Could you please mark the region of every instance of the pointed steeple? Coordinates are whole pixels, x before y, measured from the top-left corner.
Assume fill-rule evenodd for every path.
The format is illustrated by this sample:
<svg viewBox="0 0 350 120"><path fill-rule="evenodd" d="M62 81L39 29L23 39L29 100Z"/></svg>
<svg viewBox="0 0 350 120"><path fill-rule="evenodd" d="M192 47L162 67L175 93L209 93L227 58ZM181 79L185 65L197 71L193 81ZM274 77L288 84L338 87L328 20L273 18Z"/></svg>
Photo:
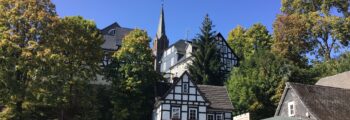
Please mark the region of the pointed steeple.
<svg viewBox="0 0 350 120"><path fill-rule="evenodd" d="M166 36L165 31L165 26L164 15L163 4L162 4L160 16L159 21L157 34L156 32L156 38L159 39L164 35L165 36Z"/></svg>
<svg viewBox="0 0 350 120"><path fill-rule="evenodd" d="M155 70L158 72L160 72L161 60L161 58L163 54L164 50L166 50L167 49L169 45L169 41L166 35L165 28L165 24L164 13L163 4L162 4L160 16L159 20L158 29L154 40L153 47L153 53L155 56L156 57L155 62Z"/></svg>

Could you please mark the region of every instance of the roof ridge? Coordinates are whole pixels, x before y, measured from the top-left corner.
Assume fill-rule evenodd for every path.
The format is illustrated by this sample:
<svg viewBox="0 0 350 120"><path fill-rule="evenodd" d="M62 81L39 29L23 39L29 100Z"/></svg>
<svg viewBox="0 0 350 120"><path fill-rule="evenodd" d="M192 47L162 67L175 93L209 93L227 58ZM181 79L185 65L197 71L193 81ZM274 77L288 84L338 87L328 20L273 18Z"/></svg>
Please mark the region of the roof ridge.
<svg viewBox="0 0 350 120"><path fill-rule="evenodd" d="M336 89L350 91L350 89L336 87L328 86L321 85L317 85L305 84L293 82L286 82L289 83L291 85L302 85L310 87L326 88L332 89Z"/></svg>

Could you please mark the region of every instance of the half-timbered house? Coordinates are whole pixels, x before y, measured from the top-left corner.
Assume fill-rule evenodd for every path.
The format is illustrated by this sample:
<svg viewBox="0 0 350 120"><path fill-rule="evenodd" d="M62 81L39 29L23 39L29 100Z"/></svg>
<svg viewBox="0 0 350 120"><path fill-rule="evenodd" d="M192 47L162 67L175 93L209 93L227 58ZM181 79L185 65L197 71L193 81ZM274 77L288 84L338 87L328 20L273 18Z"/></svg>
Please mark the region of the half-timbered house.
<svg viewBox="0 0 350 120"><path fill-rule="evenodd" d="M198 85L193 82L187 72L185 72L178 78L173 78L175 79L173 83L159 83L156 92L157 93L156 102L154 106L153 115L153 120L232 120L232 116L233 106L228 96L227 91L225 86Z"/></svg>
<svg viewBox="0 0 350 120"><path fill-rule="evenodd" d="M172 80L172 78L177 77L179 77L183 72L188 70L188 66L193 63L192 62L192 53L196 48L191 41L183 40L179 40L167 48L162 55L160 63L160 72L165 73L165 78L168 78L168 80ZM220 33L218 33L215 38L216 41L217 51L220 55L220 58L221 66L220 70L225 76L222 77L227 77L233 67L238 65L238 57L230 47L224 38Z"/></svg>

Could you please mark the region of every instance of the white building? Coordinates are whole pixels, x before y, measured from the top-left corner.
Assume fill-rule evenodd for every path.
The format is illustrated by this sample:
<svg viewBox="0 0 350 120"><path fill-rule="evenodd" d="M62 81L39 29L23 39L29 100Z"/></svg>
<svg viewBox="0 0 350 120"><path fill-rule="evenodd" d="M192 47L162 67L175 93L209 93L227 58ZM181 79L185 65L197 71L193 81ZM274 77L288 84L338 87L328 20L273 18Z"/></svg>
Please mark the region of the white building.
<svg viewBox="0 0 350 120"><path fill-rule="evenodd" d="M164 77L169 79L170 80L175 77L179 77L182 73L188 70L188 66L191 64L193 59L191 55L195 48L192 43L191 41L184 40L180 40L175 43L171 45L166 49L164 51L161 58L160 65L160 73L164 73ZM218 52L220 53L221 61L221 66L222 64L221 71L226 75L223 77L227 77L233 67L238 65L238 59L233 50L231 49L226 41L220 33L219 32L216 36L217 46Z"/></svg>

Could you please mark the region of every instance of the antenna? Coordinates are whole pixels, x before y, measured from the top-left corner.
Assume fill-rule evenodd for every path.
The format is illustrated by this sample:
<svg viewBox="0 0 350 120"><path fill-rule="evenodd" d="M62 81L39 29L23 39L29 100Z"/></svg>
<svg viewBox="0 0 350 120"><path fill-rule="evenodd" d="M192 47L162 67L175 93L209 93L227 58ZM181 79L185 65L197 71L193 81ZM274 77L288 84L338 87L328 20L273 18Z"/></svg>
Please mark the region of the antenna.
<svg viewBox="0 0 350 120"><path fill-rule="evenodd" d="M164 2L164 0L161 0L161 4L163 8Z"/></svg>

